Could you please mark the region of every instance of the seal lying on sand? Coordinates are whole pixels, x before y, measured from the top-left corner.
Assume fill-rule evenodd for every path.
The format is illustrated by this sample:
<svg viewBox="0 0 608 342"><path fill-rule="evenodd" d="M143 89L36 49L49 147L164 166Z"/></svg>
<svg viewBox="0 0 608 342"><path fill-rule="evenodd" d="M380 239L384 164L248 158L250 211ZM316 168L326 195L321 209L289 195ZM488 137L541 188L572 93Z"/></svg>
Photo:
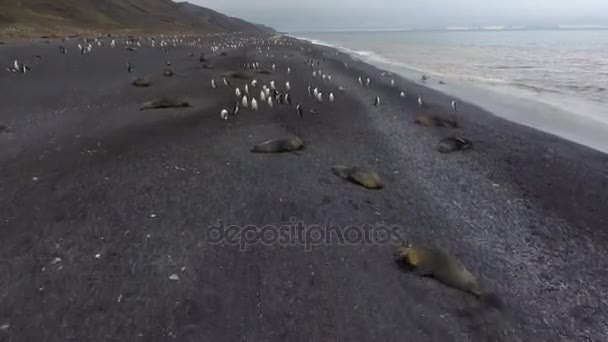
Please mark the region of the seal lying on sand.
<svg viewBox="0 0 608 342"><path fill-rule="evenodd" d="M236 79L249 79L252 77L247 74L239 71L234 71L236 72L230 72L228 75L228 77Z"/></svg>
<svg viewBox="0 0 608 342"><path fill-rule="evenodd" d="M189 102L181 100L174 99L168 98L163 98L145 102L140 108L140 110L154 109L173 108L177 108L190 107Z"/></svg>
<svg viewBox="0 0 608 342"><path fill-rule="evenodd" d="M351 182L362 186L368 189L383 189L383 183L380 177L376 172L362 169L358 167L349 167L336 165L331 168L332 172L336 175L342 178Z"/></svg>
<svg viewBox="0 0 608 342"><path fill-rule="evenodd" d="M472 142L465 138L456 136L458 137L450 137L443 139L438 143L437 150L442 153L448 153L460 150L464 150L472 148Z"/></svg>
<svg viewBox="0 0 608 342"><path fill-rule="evenodd" d="M254 146L251 150L251 152L258 153L277 153L290 152L298 150L304 148L304 143L298 136L294 136L289 138L275 139L265 141Z"/></svg>
<svg viewBox="0 0 608 342"><path fill-rule="evenodd" d="M499 298L494 294L483 294L480 288L477 278L460 263L455 257L440 249L435 247L407 244L398 248L395 254L395 261L402 265L407 267L417 275L421 276L432 277L446 285L471 294L478 298L486 305L500 308L501 304Z"/></svg>
<svg viewBox="0 0 608 342"><path fill-rule="evenodd" d="M415 120L415 123L425 126L447 127L454 128L458 127L456 120L452 118L443 117L438 115L426 114L419 114Z"/></svg>
<svg viewBox="0 0 608 342"><path fill-rule="evenodd" d="M133 86L140 87L149 87L151 84L151 82L145 79L139 78L137 79L135 79L132 83Z"/></svg>

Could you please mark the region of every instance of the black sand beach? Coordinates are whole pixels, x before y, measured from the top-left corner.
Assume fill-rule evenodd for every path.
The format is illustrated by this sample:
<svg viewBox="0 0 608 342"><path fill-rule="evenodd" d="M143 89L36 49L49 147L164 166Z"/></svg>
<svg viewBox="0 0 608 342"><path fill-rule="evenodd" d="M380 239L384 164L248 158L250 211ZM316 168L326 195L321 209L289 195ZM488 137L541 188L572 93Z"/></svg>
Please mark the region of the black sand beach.
<svg viewBox="0 0 608 342"><path fill-rule="evenodd" d="M0 122L9 128L0 133L0 341L368 341L605 341L608 335L608 231L608 155L502 119L464 102L456 115L460 128L425 127L413 123L418 113L417 94L423 94L428 113L449 114L451 98L396 76L381 76L382 71L332 49L290 39L271 39L238 35L182 39L168 54L145 39L137 51L125 51L122 38L114 49L106 38L87 55L77 53L77 41L8 41L0 47ZM209 228L219 222L260 226L288 224L293 217L307 225L381 225L398 227L399 236L440 246L457 256L481 280L484 289L498 294L505 304L502 311L483 307L475 297L400 270L392 259L393 244L317 245L307 252L303 246L252 245L242 250L237 246L209 242ZM239 70L259 80L257 88L251 90L259 102L260 87L273 79L280 90L290 80L293 105L260 105L258 112L243 108L226 122L219 117L222 108L232 111L236 98L234 88L223 85L222 75ZM366 190L332 175L330 168L336 164L364 166L379 171L386 185L383 190ZM255 143L292 134L300 135L307 148L288 154L254 154L249 151ZM473 149L444 155L436 151L438 140L455 134L473 141ZM141 103L168 95L189 101L192 107L139 111ZM26 74L3 71L16 60L25 61L32 69ZM307 94L308 83L320 89L326 98L321 104ZM252 61L273 73L266 75L239 66ZM145 89L130 85L136 77L147 77L153 84ZM241 89L252 80L228 79ZM371 78L371 87L360 86L357 77ZM295 104L302 104L304 119L296 115ZM333 79L311 76L318 69ZM177 74L171 78L162 76L167 67ZM68 48L68 55L58 53L61 44ZM408 89L408 98L399 97L400 89ZM326 99L329 92L336 94L333 104ZM377 95L382 99L380 107L372 105ZM306 60L320 63L311 69ZM127 60L135 67L127 73ZM198 61L203 51L207 62Z"/></svg>

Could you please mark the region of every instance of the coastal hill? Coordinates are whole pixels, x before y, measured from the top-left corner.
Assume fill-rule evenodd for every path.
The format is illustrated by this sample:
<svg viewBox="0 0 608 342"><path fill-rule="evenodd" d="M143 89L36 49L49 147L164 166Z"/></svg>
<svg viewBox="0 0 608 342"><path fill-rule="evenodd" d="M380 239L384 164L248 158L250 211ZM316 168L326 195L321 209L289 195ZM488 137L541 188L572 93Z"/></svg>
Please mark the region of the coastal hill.
<svg viewBox="0 0 608 342"><path fill-rule="evenodd" d="M228 16L208 8L203 7L188 3L189 2L179 2L177 4L181 12L187 15L197 18L201 24L207 25L213 27L218 27L227 31L254 32L262 32L271 33L276 31L269 27L263 25L251 23L238 18Z"/></svg>
<svg viewBox="0 0 608 342"><path fill-rule="evenodd" d="M274 32L271 28L250 23L240 19L230 17L212 10L184 2L176 3L170 0L0 0L0 36L7 36L22 37L43 35L61 35L87 32L122 33L203 33L226 32Z"/></svg>

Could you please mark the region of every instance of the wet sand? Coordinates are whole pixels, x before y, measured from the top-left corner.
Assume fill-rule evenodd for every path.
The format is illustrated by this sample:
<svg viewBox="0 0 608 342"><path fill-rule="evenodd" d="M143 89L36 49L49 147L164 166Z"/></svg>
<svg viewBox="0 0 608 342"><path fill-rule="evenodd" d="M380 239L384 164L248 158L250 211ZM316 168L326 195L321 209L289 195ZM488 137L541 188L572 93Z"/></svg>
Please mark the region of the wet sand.
<svg viewBox="0 0 608 342"><path fill-rule="evenodd" d="M75 42L8 42L0 47L0 122L11 128L0 135L0 325L0 341L65 340L184 341L221 340L315 340L510 341L603 340L606 335L608 275L607 241L608 155L499 118L470 104L460 103L457 129L418 126L413 122L418 112L416 94L423 94L429 113L450 113L450 97L395 76L381 77L382 71L329 48L288 40L275 41L246 38L221 38L239 46L210 51L220 38L205 37L201 47L182 43L169 54L147 45L132 53L119 47L95 47L90 55L75 54ZM303 246L252 245L242 250L236 245L210 243L208 232L219 221L241 225L282 225L293 218L309 224L398 226L399 236L438 245L450 251L482 279L483 288L498 294L505 303L504 312L482 308L475 298L427 279L415 277L395 267L391 244L320 245L307 252ZM236 99L234 88L224 86L220 76L234 70L249 73L260 82L255 91L258 102L260 86L274 80L280 88L289 80L294 105L261 106L258 112L243 109L228 121L220 120L221 108L231 110ZM380 171L386 188L371 192L334 176L330 169L334 164L359 165ZM248 152L254 143L295 133L305 141L306 150L283 155L261 155ZM139 111L141 103L166 95L188 100L192 108ZM458 134L472 140L474 149L443 155L435 150L439 139ZM26 60L33 70L25 75L5 72L14 59ZM268 71L276 63L276 71L268 76L240 68L240 64L255 61ZM333 80L314 79L306 60L319 61L319 68ZM323 91L326 101L319 103L306 92L309 83ZM133 78L146 76L153 82L149 88L132 87ZM197 56L203 51L214 69L204 69ZM176 77L162 77L168 59ZM371 78L371 88L358 85L357 77ZM304 107L304 120L295 113L298 102ZM59 55L58 44L66 44L69 54ZM229 79L243 90L245 80ZM409 90L407 99L398 97L402 88ZM337 99L331 104L326 97L331 90ZM127 60L134 65L134 73L127 73ZM373 106L375 96L381 96L381 106Z"/></svg>

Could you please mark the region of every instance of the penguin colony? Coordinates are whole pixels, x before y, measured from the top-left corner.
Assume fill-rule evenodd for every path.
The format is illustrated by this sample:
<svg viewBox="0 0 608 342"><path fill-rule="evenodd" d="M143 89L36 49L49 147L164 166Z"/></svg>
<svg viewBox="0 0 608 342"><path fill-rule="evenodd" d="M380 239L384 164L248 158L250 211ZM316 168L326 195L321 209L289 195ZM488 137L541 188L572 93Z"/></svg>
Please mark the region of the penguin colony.
<svg viewBox="0 0 608 342"><path fill-rule="evenodd" d="M289 79L298 70L282 63L263 63L254 59L241 65L246 72L234 72L204 81L215 91L219 91L223 88L233 89L234 98L219 110L219 119L229 121L243 111L255 112L265 108L270 111L287 106L301 119L306 119L308 115L319 115L324 113L320 110L340 100L340 95L348 90L339 85L337 94L332 89L333 75L322 68L320 59L304 61L311 79L305 89L294 89ZM258 37L246 37L230 34L211 34L194 39L185 36L114 39L83 39L74 46L66 47L70 43L67 37L59 48L59 53L65 55L73 52L86 56L103 47L116 48L120 46L132 56L137 54L139 48L160 48L169 56L177 46L187 46L194 49L207 49L199 54L198 62L203 69L212 69L204 53L210 53L228 57L228 51L255 44L257 54L274 61L280 59L272 54L271 46L294 46L298 40L278 35L266 38ZM408 267L413 268L418 275L434 277L445 284L462 290L480 298L484 298L477 279L451 255L435 247L406 245L397 249L396 260ZM368 189L378 190L385 186L380 174L362 167L337 165L328 170L338 177ZM453 99L450 104L451 112L448 116L435 114L430 112L422 94L413 97L415 106L421 111L414 122L424 126L457 128L455 116L460 110L458 102ZM296 135L266 140L251 147L252 153L286 153L303 150L306 143ZM179 98L165 97L144 102L139 110L193 107L191 103ZM445 153L469 149L473 146L470 140L461 136L451 136L440 140L437 147L438 152ZM393 77L385 82L401 101L410 101L408 90L399 86ZM13 64L6 68L7 72L26 74L32 71L31 62L14 60ZM372 79L371 75L361 75L356 78L359 86L364 88L366 92L382 82ZM138 77L131 82L134 87L147 88L155 84L147 77ZM177 74L169 68L174 64L166 59L162 76L171 78ZM126 62L127 74L137 73L137 66L130 57ZM376 108L382 108L382 99L377 95L368 103ZM309 98L305 100L292 95L295 91ZM390 73L382 72L381 78L391 77ZM268 80L257 80L255 74ZM428 77L423 75L421 82L427 81ZM345 62L343 67L349 69L349 64ZM194 57L194 53L190 52L188 57ZM3 131L9 131L3 125Z"/></svg>

